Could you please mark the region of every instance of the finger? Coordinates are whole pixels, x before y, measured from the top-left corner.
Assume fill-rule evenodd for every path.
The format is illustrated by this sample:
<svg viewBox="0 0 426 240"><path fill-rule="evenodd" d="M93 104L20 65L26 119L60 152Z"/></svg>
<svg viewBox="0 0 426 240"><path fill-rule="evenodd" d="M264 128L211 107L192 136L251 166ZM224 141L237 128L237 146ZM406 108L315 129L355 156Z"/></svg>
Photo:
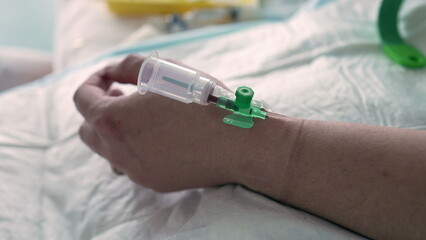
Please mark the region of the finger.
<svg viewBox="0 0 426 240"><path fill-rule="evenodd" d="M100 71L91 76L90 78L79 87L74 95L74 101L78 110L86 119L90 119L91 112L96 108L99 103L104 101L110 97L107 92L113 81L102 77L101 78L102 71Z"/></svg>
<svg viewBox="0 0 426 240"><path fill-rule="evenodd" d="M80 127L79 131L79 135L82 141L90 148L95 152L102 156L102 152L101 154L103 142L102 140L99 136L93 129L88 122L85 121Z"/></svg>
<svg viewBox="0 0 426 240"><path fill-rule="evenodd" d="M99 136L93 129L88 122L85 121L81 126L79 130L79 133L80 137L85 144L88 145L90 149L91 149L99 155L105 158L103 151L103 147L104 145L103 141ZM115 174L120 175L125 175L124 171L119 170L119 169L111 164L110 163L111 169Z"/></svg>
<svg viewBox="0 0 426 240"><path fill-rule="evenodd" d="M121 90L117 89L111 89L107 91L107 95L109 96L116 97L124 95L124 94Z"/></svg>
<svg viewBox="0 0 426 240"><path fill-rule="evenodd" d="M146 57L138 55L128 55L130 56L126 57L123 61L118 64L111 66L105 68L105 72L103 76L107 78L108 79L122 83L128 83L136 85L137 83L138 75L142 64Z"/></svg>

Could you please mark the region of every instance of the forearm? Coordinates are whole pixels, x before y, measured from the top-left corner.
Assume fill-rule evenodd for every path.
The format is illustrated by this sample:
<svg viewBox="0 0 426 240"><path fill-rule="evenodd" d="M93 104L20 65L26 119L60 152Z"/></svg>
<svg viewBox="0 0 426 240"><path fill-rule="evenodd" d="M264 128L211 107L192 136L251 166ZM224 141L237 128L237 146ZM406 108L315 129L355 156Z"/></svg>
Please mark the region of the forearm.
<svg viewBox="0 0 426 240"><path fill-rule="evenodd" d="M296 206L374 238L391 239L414 239L426 236L426 133L420 132L362 125L305 120L271 114L267 120L258 120L252 129L243 129L223 124L220 120L230 112L212 105L208 107L195 104L183 104L158 95L150 94L143 96L136 94L126 96L120 91L110 87L113 82L136 84L137 76L144 57L130 56L120 63L95 73L80 86L74 96L77 108L85 118L79 132L82 139L87 145L135 182L158 191L175 191L183 189L214 186L234 182L240 183L283 202Z"/></svg>
<svg viewBox="0 0 426 240"><path fill-rule="evenodd" d="M251 188L284 202L306 210L376 239L419 239L426 236L426 132L355 124L307 120L279 116L275 116L263 123L266 130L268 124L284 126L278 127L276 133L268 133L277 140L269 142L271 157L266 154L257 160L268 166L263 168L257 167L257 171L251 171L252 178L246 175L242 182Z"/></svg>

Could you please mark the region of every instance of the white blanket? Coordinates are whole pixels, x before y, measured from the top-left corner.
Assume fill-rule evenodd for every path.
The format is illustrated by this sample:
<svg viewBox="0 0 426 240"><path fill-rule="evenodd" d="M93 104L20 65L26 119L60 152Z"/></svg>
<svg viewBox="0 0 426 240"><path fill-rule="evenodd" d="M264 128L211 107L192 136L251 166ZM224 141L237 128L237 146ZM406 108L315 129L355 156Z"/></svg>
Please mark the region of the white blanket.
<svg viewBox="0 0 426 240"><path fill-rule="evenodd" d="M126 177L114 176L106 162L87 148L76 135L81 119L72 102L73 92L91 73L111 62L119 61L120 57L109 57L66 70L41 81L0 95L0 239L97 239L213 239L364 239L359 236L338 226L306 213L283 205L238 186L231 185L217 188L184 191L170 194L160 194L132 183ZM294 116L316 119L356 122L426 130L426 70L407 70L390 61L381 51L375 21L379 1L363 0L343 0L299 13L286 22L266 23L233 33L213 38L183 43L170 41L159 49L162 56L174 58L212 74L233 88L242 85L253 86L256 95L270 103L275 111ZM404 11L402 21L406 24L404 36L426 53L426 21L422 14L426 9L425 2L418 1ZM148 51L147 45L141 45L133 48L125 49L121 53ZM129 92L136 91L133 86L121 86Z"/></svg>

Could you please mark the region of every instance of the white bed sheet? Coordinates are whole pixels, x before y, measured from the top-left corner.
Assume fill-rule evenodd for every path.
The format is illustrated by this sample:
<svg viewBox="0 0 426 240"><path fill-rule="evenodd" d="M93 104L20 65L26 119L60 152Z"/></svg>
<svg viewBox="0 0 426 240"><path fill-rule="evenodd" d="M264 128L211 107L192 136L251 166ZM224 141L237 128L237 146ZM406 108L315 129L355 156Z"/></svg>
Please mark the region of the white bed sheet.
<svg viewBox="0 0 426 240"><path fill-rule="evenodd" d="M33 84L0 95L0 239L11 239L178 239L364 239L359 236L317 217L283 205L235 185L165 194L160 194L133 184L126 177L114 176L106 162L87 148L78 138L77 131L82 119L73 105L72 96L78 85L97 69L121 58L110 58L74 68ZM268 23L235 33L206 40L177 45L159 50L163 56L175 58L214 75L233 88L242 85L252 86L257 95L269 102L276 111L289 115L308 118L356 122L426 130L426 70L407 70L393 63L381 53L375 23L378 1L364 0L342 0L308 12L300 13L287 22ZM405 29L407 39L426 52L426 21L421 15L426 9L426 4L418 1L413 8L405 10L402 22L409 23ZM121 86L129 92L135 91L135 87ZM137 47L126 51L136 51L143 48Z"/></svg>
<svg viewBox="0 0 426 240"><path fill-rule="evenodd" d="M66 67L81 63L105 51L134 44L149 39L162 35L167 35L165 18L161 16L139 17L122 17L112 14L109 10L104 0L60 0L57 17L56 35L54 57L54 65L56 70L60 70ZM263 8L257 13L251 9L246 9L241 12L240 20L247 20L262 16L266 18L284 19L290 16L305 4L308 0L265 0ZM188 24L193 28L197 28L207 24L205 19L194 13L189 19L185 18ZM321 0L311 0L312 6L319 5L315 2L325 2ZM219 12L215 14L210 12L209 15L217 16L223 14L220 10Z"/></svg>

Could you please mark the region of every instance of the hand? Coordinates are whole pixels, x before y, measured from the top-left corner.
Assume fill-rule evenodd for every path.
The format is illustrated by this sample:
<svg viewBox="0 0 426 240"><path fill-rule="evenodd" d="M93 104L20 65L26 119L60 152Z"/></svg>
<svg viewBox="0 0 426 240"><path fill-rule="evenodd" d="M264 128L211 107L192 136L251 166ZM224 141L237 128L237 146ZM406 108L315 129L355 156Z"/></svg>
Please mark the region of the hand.
<svg viewBox="0 0 426 240"><path fill-rule="evenodd" d="M74 100L78 109L85 119L79 131L81 139L94 151L109 161L113 167L126 174L132 181L161 192L178 190L190 188L214 186L238 181L236 177L242 166L238 166L242 159L248 159L253 156L247 148L254 148L256 139L250 139L250 134L257 131L242 129L227 125L222 122L222 118L229 112L214 106L204 106L196 104L184 104L159 95L147 94L143 96L136 93L125 97L120 90L110 88L114 81L121 83L136 84L139 70L145 58L133 55L127 58L119 64L108 67L96 73L80 86L74 96ZM217 84L224 85L217 80Z"/></svg>
<svg viewBox="0 0 426 240"><path fill-rule="evenodd" d="M139 69L144 59L136 56L131 56L119 64L99 71L89 78L76 92L74 98L78 109L86 119L80 129L80 136L85 143L135 182L161 192L234 183L239 183L273 198L318 215L373 238L402 239L421 239L425 235L426 203L425 176L426 134L422 131L407 130L365 125L300 119L268 113L268 120L257 120L253 129L243 129L224 124L221 120L228 112L214 106L205 106L194 104L185 104L157 95L148 94L143 96L136 94L125 96L120 90L110 88L113 82L135 84Z"/></svg>

